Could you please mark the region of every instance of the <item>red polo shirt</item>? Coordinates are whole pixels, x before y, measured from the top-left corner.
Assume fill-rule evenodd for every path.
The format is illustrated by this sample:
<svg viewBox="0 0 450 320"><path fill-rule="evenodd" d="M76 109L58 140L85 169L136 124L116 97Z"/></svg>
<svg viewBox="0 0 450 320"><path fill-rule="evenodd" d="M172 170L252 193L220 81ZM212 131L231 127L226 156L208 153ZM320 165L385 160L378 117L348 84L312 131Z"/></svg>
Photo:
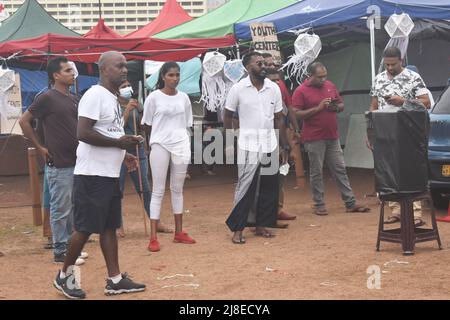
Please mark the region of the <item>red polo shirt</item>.
<svg viewBox="0 0 450 320"><path fill-rule="evenodd" d="M292 100L289 92L283 80L278 80L277 83L280 89L282 95L282 99L287 108L292 106Z"/></svg>
<svg viewBox="0 0 450 320"><path fill-rule="evenodd" d="M303 120L302 132L301 137L303 142L308 142L322 140L333 140L338 139L339 135L337 125L337 117L336 112L332 112L325 109L320 112L307 119ZM326 98L339 99L339 103L343 102L341 97L335 86L332 82L327 80L320 88L311 85L309 79L303 82L303 84L296 89L292 97L292 103L294 108L305 110L318 106L322 100Z"/></svg>

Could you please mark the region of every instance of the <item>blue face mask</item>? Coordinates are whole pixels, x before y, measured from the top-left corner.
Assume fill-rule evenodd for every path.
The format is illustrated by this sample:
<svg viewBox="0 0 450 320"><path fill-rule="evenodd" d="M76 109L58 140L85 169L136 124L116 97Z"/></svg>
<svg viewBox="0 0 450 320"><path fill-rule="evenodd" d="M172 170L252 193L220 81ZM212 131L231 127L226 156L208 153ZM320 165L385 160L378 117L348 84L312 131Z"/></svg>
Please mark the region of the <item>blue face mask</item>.
<svg viewBox="0 0 450 320"><path fill-rule="evenodd" d="M127 100L131 99L133 92L133 90L131 86L129 86L119 89L119 93L121 97Z"/></svg>

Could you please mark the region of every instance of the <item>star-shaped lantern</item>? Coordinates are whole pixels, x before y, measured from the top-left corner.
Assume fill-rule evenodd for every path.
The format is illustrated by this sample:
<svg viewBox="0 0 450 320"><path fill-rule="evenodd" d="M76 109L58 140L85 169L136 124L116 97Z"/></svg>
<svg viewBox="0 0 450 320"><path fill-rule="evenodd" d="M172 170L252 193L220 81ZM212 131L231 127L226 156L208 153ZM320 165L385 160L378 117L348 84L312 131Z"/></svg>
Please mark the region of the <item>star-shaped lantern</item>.
<svg viewBox="0 0 450 320"><path fill-rule="evenodd" d="M322 47L320 37L314 34L303 33L298 36L294 44L295 53L300 56L308 58L312 60L316 59L320 52Z"/></svg>
<svg viewBox="0 0 450 320"><path fill-rule="evenodd" d="M391 38L403 37L407 37L410 33L414 27L414 23L408 14L401 13L403 14L394 14L390 16L384 27L387 32Z"/></svg>

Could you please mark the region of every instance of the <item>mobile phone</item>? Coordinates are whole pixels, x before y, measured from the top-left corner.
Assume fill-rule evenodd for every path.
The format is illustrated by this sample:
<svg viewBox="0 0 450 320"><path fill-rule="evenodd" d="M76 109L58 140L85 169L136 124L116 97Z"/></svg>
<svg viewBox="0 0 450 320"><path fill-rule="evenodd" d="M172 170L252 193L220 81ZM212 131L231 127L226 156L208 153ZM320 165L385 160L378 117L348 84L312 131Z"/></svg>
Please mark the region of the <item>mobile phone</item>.
<svg viewBox="0 0 450 320"><path fill-rule="evenodd" d="M332 98L331 102L329 103L333 104L337 104L339 101L339 99L337 98Z"/></svg>

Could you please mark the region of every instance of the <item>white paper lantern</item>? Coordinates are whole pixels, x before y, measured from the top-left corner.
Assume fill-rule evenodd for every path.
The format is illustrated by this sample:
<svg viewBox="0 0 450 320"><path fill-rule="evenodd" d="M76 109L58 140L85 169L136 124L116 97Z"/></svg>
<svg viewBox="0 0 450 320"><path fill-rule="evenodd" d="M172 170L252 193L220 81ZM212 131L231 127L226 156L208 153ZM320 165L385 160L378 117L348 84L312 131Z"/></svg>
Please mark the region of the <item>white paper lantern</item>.
<svg viewBox="0 0 450 320"><path fill-rule="evenodd" d="M320 37L317 35L313 34L301 33L297 38L294 44L295 54L291 56L289 60L283 65L282 69L286 70L286 74L290 77L295 77L298 83L300 83L306 74L308 65L314 61L318 56L320 52L322 47Z"/></svg>
<svg viewBox="0 0 450 320"><path fill-rule="evenodd" d="M8 69L4 69L0 67L0 94L4 93L12 87L15 83L15 74L13 70Z"/></svg>
<svg viewBox="0 0 450 320"><path fill-rule="evenodd" d="M384 27L387 32L391 38L403 37L407 37L410 33L414 27L414 23L408 14L401 13L403 14L394 14L390 16Z"/></svg>
<svg viewBox="0 0 450 320"><path fill-rule="evenodd" d="M226 56L218 52L209 52L205 54L205 55L203 63L203 69L206 74L211 77L215 76L217 74L221 71L223 70L224 64L226 60Z"/></svg>
<svg viewBox="0 0 450 320"><path fill-rule="evenodd" d="M317 58L320 52L322 47L320 37L314 34L309 34L305 33L299 35L294 43L294 47L296 55L300 55L313 60Z"/></svg>
<svg viewBox="0 0 450 320"><path fill-rule="evenodd" d="M229 60L231 61L226 61L224 65L224 73L225 77L233 83L237 83L245 74L246 70L242 63L242 60Z"/></svg>

